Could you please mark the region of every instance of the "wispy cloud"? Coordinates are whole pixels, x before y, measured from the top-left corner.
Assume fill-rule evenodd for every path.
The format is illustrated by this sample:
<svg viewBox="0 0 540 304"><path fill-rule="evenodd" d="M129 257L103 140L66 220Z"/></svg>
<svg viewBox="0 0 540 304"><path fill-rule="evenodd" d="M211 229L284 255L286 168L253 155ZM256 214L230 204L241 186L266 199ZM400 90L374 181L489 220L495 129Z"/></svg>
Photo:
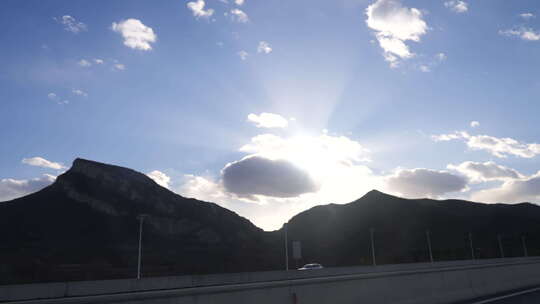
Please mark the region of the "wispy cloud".
<svg viewBox="0 0 540 304"><path fill-rule="evenodd" d="M263 53L268 54L273 51L269 43L265 41L260 41L258 45L257 50L258 53Z"/></svg>
<svg viewBox="0 0 540 304"><path fill-rule="evenodd" d="M534 14L530 13L524 13L520 14L520 17L526 20L527 20L537 17Z"/></svg>
<svg viewBox="0 0 540 304"><path fill-rule="evenodd" d="M252 113L248 115L247 119L251 122L255 123L257 128L285 128L288 126L288 122L285 118L280 115L272 113L262 113L258 115Z"/></svg>
<svg viewBox="0 0 540 304"><path fill-rule="evenodd" d="M497 157L501 158L505 158L510 155L525 158L532 158L539 154L540 154L540 144L536 143L524 143L511 138L501 138L485 135L471 135L466 132L462 131L447 134L435 135L431 138L436 141L443 141L460 140L464 141L469 148L475 150L484 150Z"/></svg>
<svg viewBox="0 0 540 304"><path fill-rule="evenodd" d="M540 40L540 33L531 28L528 28L522 27L517 29L501 30L500 29L499 34L506 36L515 36L520 38L523 40L532 41L536 41Z"/></svg>
<svg viewBox="0 0 540 304"><path fill-rule="evenodd" d="M67 168L60 163L54 162L53 162L41 157L33 157L31 158L23 158L21 162L28 165L33 166L58 170L61 170Z"/></svg>
<svg viewBox="0 0 540 304"><path fill-rule="evenodd" d="M56 93L52 92L51 92L47 94L47 98L52 101L56 102L58 104L62 105L69 104L69 100L66 100L59 97Z"/></svg>
<svg viewBox="0 0 540 304"><path fill-rule="evenodd" d="M78 61L77 64L82 67L88 67L92 66L92 63L89 61L85 59L82 59Z"/></svg>
<svg viewBox="0 0 540 304"><path fill-rule="evenodd" d="M468 11L468 6L467 2L459 0L451 0L449 1L445 1L444 3L445 7L446 7L457 13L464 13Z"/></svg>
<svg viewBox="0 0 540 304"><path fill-rule="evenodd" d="M230 12L232 20L241 23L247 23L249 20L249 18L247 14L241 10L237 8L233 9L231 9Z"/></svg>
<svg viewBox="0 0 540 304"><path fill-rule="evenodd" d="M240 50L242 51L237 52L237 54L241 59L242 60L246 60L249 55L249 53L244 50Z"/></svg>
<svg viewBox="0 0 540 304"><path fill-rule="evenodd" d="M120 63L117 63L113 65L113 69L122 71L126 69L126 66L125 65Z"/></svg>
<svg viewBox="0 0 540 304"><path fill-rule="evenodd" d="M78 21L73 17L69 15L65 15L61 17L57 17L53 18L55 21L63 25L65 30L75 34L77 34L83 31L87 31L87 25L83 23Z"/></svg>
<svg viewBox="0 0 540 304"><path fill-rule="evenodd" d="M72 93L75 95L84 97L88 97L88 94L80 89L72 89Z"/></svg>

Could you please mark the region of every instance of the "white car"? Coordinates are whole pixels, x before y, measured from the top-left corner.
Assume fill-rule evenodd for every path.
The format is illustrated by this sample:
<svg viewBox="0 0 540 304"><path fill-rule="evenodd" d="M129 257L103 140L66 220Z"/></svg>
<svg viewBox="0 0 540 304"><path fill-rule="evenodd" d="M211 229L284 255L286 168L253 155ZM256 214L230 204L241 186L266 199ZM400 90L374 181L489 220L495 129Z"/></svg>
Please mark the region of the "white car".
<svg viewBox="0 0 540 304"><path fill-rule="evenodd" d="M316 263L310 263L312 264L307 264L297 270L312 270L321 269L325 268L320 264Z"/></svg>

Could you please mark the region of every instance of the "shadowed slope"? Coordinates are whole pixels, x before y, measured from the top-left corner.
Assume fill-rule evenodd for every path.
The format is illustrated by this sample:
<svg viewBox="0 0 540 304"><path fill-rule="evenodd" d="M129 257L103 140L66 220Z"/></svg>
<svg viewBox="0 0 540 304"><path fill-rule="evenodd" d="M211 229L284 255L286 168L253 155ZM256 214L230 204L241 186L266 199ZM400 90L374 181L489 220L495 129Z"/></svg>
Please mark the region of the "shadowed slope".
<svg viewBox="0 0 540 304"><path fill-rule="evenodd" d="M245 219L230 211L215 204L182 197L160 186L145 175L129 169L80 159L76 159L70 170L58 177L55 183L34 194L0 204L0 230L9 233L2 236L0 259L11 261L8 271L22 273L30 271L37 272L39 277L50 275L56 279L61 268L68 264L94 264L95 276L100 277L99 268L124 268L123 272L134 273L137 255L138 235L138 214L149 214L144 223L144 261L146 272L160 272L162 268L174 269L177 273L202 273L259 269L269 268L261 260L264 232Z"/></svg>

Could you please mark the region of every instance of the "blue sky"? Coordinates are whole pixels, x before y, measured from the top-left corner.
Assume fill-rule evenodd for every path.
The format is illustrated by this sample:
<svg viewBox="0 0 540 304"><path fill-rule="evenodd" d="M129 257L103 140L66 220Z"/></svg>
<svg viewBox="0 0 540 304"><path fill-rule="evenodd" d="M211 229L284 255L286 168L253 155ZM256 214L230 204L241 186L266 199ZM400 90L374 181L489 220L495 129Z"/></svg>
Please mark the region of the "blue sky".
<svg viewBox="0 0 540 304"><path fill-rule="evenodd" d="M540 202L540 147L536 124L540 106L536 100L540 86L535 67L540 63L540 4L533 0L506 1L348 0L324 1L233 0L151 1L25 1L5 0L0 3L1 18L0 79L0 200L7 200L33 192L53 181L77 156L125 166L147 173L177 193L215 202L230 208L266 229L276 229L293 214L321 203L347 203L373 188L407 197L462 198L486 202Z"/></svg>

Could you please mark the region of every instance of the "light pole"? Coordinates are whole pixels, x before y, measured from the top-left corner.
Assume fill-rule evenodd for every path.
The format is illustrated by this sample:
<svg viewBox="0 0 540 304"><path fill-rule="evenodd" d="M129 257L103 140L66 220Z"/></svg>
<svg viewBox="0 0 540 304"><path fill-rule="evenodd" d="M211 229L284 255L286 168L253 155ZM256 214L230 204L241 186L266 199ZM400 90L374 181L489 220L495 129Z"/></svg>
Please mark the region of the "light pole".
<svg viewBox="0 0 540 304"><path fill-rule="evenodd" d="M501 235L499 235L501 234L497 235L499 247L501 259L502 258L506 257L504 255L504 250L502 244Z"/></svg>
<svg viewBox="0 0 540 304"><path fill-rule="evenodd" d="M370 228L371 246L372 258L373 266L376 266L375 247L374 246L374 233L375 229L374 228Z"/></svg>
<svg viewBox="0 0 540 304"><path fill-rule="evenodd" d="M285 236L285 268L287 272L289 270L288 255L288 222L284 224Z"/></svg>
<svg viewBox="0 0 540 304"><path fill-rule="evenodd" d="M525 240L525 236L523 236L521 237L522 243L524 254L525 257L528 257L528 252Z"/></svg>
<svg viewBox="0 0 540 304"><path fill-rule="evenodd" d="M141 269L142 249L142 239L143 223L145 218L149 216L145 214L140 214L142 215L138 215L137 218L139 221L139 237L138 254L138 258L137 275L137 279L140 279L141 277Z"/></svg>
<svg viewBox="0 0 540 304"><path fill-rule="evenodd" d="M428 230L426 230L426 235L428 247L429 252L430 262L433 263L434 261L432 253L431 241L430 236L430 231Z"/></svg>
<svg viewBox="0 0 540 304"><path fill-rule="evenodd" d="M470 233L468 234L469 238L469 242L470 244L471 254L472 260L475 260L474 248L473 246L472 233Z"/></svg>

